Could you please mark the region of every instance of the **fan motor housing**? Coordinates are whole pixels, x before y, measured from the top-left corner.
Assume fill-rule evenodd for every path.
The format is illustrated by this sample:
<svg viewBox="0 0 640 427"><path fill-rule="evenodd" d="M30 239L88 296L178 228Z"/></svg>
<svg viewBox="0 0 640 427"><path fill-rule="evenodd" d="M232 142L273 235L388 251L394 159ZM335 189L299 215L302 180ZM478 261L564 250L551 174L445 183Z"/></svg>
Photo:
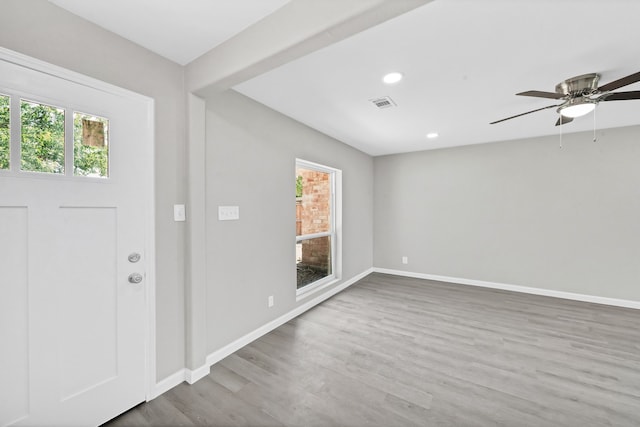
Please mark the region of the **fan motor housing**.
<svg viewBox="0 0 640 427"><path fill-rule="evenodd" d="M555 88L556 93L560 93L566 95L577 95L590 94L596 91L598 87L598 83L600 75L596 73L587 74L573 77L557 84Z"/></svg>

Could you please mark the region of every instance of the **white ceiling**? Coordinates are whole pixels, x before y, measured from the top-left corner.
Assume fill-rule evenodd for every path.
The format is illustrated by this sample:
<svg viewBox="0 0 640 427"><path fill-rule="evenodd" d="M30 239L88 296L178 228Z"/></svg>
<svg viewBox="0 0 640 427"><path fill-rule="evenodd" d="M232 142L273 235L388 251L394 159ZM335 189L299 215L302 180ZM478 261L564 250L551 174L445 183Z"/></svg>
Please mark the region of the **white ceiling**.
<svg viewBox="0 0 640 427"><path fill-rule="evenodd" d="M601 73L601 85L633 73L640 71L640 25L640 0L436 0L419 8L238 85L234 89L280 112L372 155L378 155L548 135L594 129L594 114L589 115L561 127L554 127L558 115L553 108L494 125L488 122L560 102L554 100L516 96L517 91L536 90L553 92L556 83L573 76L594 72ZM285 4L286 0L49 0L54 3L179 63L185 64ZM640 100L602 102L595 111L597 129L640 124ZM385 86L380 79L388 71L401 71L406 77L395 86ZM379 110L369 100L388 95L398 104L395 108ZM427 132L437 132L441 135L434 140L424 138ZM640 82L618 90L640 90Z"/></svg>
<svg viewBox="0 0 640 427"><path fill-rule="evenodd" d="M190 62L286 4L290 0L108 0L48 0L51 2L102 27L182 65Z"/></svg>
<svg viewBox="0 0 640 427"><path fill-rule="evenodd" d="M236 90L295 119L372 155L377 155L547 135L559 135L560 127L553 126L558 116L554 108L490 126L492 121L549 105L558 104L556 100L515 96L519 91L534 90L553 92L556 84L569 77L595 72L601 74L601 84L640 71L640 0L437 0L419 8L237 86ZM640 124L640 100L601 103L596 110L597 129ZM561 127L564 133L593 129L593 113ZM399 71L405 74L404 80L394 86L385 86L380 79L388 71ZM398 107L379 110L368 100L390 95ZM427 132L438 132L440 136L434 140L424 138ZM640 90L639 83L618 90Z"/></svg>

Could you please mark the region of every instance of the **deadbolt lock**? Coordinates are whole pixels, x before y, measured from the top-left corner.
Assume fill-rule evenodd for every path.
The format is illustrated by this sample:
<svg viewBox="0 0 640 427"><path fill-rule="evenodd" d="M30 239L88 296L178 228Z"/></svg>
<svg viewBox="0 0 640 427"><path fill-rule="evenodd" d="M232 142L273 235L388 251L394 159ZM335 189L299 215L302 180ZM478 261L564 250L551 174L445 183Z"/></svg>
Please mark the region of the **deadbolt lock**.
<svg viewBox="0 0 640 427"><path fill-rule="evenodd" d="M139 253L133 252L128 257L128 261L132 263L136 263L141 259L141 255Z"/></svg>

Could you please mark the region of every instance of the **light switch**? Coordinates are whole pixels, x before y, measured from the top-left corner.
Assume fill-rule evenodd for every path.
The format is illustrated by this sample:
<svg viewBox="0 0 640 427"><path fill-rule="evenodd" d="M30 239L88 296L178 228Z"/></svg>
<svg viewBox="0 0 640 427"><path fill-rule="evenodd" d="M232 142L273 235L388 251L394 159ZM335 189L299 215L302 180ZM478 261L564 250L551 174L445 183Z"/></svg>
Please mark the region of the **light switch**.
<svg viewBox="0 0 640 427"><path fill-rule="evenodd" d="M218 206L218 218L220 221L229 220L239 220L239 206Z"/></svg>
<svg viewBox="0 0 640 427"><path fill-rule="evenodd" d="M185 205L183 204L178 204L174 205L174 221L181 222L186 221L186 216Z"/></svg>

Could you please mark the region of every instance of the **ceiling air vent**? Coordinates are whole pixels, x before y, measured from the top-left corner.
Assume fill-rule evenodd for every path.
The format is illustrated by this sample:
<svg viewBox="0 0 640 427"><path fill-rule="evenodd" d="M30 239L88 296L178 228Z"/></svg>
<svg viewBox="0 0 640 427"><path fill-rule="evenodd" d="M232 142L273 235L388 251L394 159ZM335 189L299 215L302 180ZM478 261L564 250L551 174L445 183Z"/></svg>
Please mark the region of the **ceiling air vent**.
<svg viewBox="0 0 640 427"><path fill-rule="evenodd" d="M391 98L387 96L388 97L383 97L369 100L374 104L374 105L380 109L388 108L397 106L397 105Z"/></svg>

